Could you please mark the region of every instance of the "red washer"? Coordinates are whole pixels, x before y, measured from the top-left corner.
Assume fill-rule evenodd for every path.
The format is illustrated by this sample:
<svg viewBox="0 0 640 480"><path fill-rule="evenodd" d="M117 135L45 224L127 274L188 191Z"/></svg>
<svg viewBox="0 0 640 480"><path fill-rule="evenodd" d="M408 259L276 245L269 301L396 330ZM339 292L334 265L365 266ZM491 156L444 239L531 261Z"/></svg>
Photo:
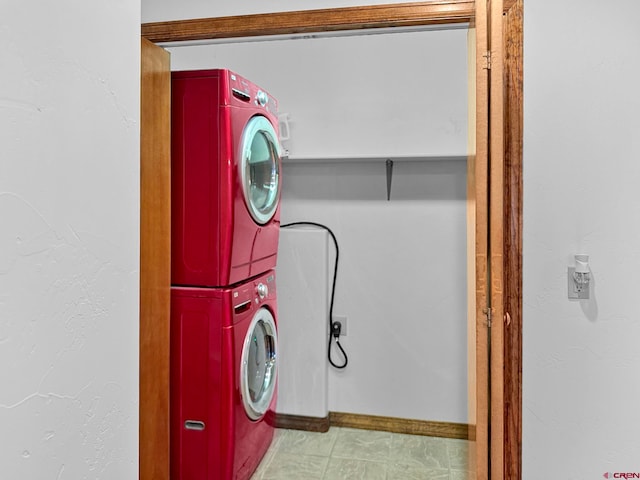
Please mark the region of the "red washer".
<svg viewBox="0 0 640 480"><path fill-rule="evenodd" d="M275 272L270 272L233 288L214 289L173 287L171 297L171 477L175 480L241 480L250 478L270 445L274 432L273 421L276 399L277 349Z"/></svg>
<svg viewBox="0 0 640 480"><path fill-rule="evenodd" d="M208 70L202 71L172 72L172 285L221 287L235 284L275 268L280 224L279 202L281 183L281 166L277 116L277 101L262 89L229 70Z"/></svg>

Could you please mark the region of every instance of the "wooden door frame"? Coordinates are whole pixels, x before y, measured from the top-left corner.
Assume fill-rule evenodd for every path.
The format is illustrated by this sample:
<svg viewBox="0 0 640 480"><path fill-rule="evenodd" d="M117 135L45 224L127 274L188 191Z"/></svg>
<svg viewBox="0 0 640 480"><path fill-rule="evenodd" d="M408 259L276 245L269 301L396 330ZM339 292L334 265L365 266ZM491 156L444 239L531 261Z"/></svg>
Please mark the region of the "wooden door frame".
<svg viewBox="0 0 640 480"><path fill-rule="evenodd" d="M169 458L170 432L169 428L170 348L169 342L170 304L170 84L170 66L169 53L143 38L141 42L140 159L140 300L139 325L140 329L139 356L139 479L169 480Z"/></svg>
<svg viewBox="0 0 640 480"><path fill-rule="evenodd" d="M503 454L504 478L519 480L522 476L522 336L523 317L522 312L522 250L523 134L523 16L524 0L505 0L503 21L503 63L504 147L503 222L503 286L503 302L505 319L503 341L503 428L505 440Z"/></svg>
<svg viewBox="0 0 640 480"><path fill-rule="evenodd" d="M488 185L474 185L476 195L490 203L490 218L485 218L488 225L476 232L476 279L486 279L489 259L490 291L477 292L476 329L479 333L477 345L482 346L482 336L491 335L491 410L489 420L491 427L491 478L496 480L504 478L521 479L522 345L522 97L522 0L488 0L479 2L464 0L439 0L435 1L286 12L148 23L142 25L142 36L155 43L161 43L350 30L461 23L475 23L477 41L476 62L476 154L474 162L476 174L487 174ZM144 408L149 401L141 392L140 405L141 424L154 421L153 415L159 414ZM148 452L154 446L140 442L140 447L146 456L158 455L162 457L169 452ZM493 328L488 332L485 305L488 296L491 303L489 310L493 319ZM482 401L477 405L479 425L483 415L489 415L486 403ZM141 257L150 247L149 243L141 242ZM141 341L149 333L141 322ZM489 435L481 430L475 430L476 435ZM483 234L489 244L482 248ZM487 373L480 368L478 380ZM510 49L510 45L519 45L519 50ZM141 480L148 480L141 472Z"/></svg>

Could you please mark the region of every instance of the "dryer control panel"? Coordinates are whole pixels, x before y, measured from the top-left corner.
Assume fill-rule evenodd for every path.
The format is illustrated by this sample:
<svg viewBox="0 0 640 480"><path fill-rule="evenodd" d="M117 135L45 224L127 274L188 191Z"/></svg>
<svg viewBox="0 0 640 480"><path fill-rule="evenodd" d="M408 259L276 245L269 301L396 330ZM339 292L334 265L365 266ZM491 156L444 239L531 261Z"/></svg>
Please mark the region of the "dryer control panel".
<svg viewBox="0 0 640 480"><path fill-rule="evenodd" d="M242 105L249 105L263 108L274 116L278 116L278 107L277 100L267 92L238 74L228 71L228 78L229 90L231 94L229 100L229 104Z"/></svg>

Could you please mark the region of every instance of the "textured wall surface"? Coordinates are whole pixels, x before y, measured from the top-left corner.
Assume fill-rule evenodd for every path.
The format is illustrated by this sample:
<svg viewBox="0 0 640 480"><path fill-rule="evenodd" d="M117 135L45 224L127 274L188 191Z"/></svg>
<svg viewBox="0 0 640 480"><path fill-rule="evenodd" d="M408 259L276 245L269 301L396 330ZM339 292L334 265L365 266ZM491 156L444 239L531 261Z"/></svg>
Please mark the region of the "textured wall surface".
<svg viewBox="0 0 640 480"><path fill-rule="evenodd" d="M0 62L3 72L0 76L0 419L0 477L10 479L136 478L137 474L138 385L139 144L139 1L99 3L64 0L57 2L3 2L0 8Z"/></svg>
<svg viewBox="0 0 640 480"><path fill-rule="evenodd" d="M636 431L640 420L640 308L638 301L640 278L635 272L640 265L640 197L636 191L640 173L640 94L636 83L640 72L640 31L637 26L640 4L632 0L620 0L605 3L576 1L525 1L524 230L524 335L523 478L601 479L604 472L640 472L640 440ZM574 301L567 300L567 269L576 253L589 253L593 280L590 300Z"/></svg>

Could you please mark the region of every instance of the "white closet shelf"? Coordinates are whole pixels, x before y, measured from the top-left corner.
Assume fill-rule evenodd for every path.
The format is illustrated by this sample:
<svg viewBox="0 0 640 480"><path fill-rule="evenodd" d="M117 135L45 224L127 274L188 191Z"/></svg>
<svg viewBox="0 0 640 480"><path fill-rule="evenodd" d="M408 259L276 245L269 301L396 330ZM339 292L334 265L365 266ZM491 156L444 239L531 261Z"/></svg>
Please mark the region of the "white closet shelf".
<svg viewBox="0 0 640 480"><path fill-rule="evenodd" d="M428 155L424 154L408 155L343 155L311 156L300 156L294 155L281 157L284 163L298 163L302 164L307 163L326 163L361 162L385 162L389 160L396 162L420 162L443 161L467 161L468 154L454 155Z"/></svg>

